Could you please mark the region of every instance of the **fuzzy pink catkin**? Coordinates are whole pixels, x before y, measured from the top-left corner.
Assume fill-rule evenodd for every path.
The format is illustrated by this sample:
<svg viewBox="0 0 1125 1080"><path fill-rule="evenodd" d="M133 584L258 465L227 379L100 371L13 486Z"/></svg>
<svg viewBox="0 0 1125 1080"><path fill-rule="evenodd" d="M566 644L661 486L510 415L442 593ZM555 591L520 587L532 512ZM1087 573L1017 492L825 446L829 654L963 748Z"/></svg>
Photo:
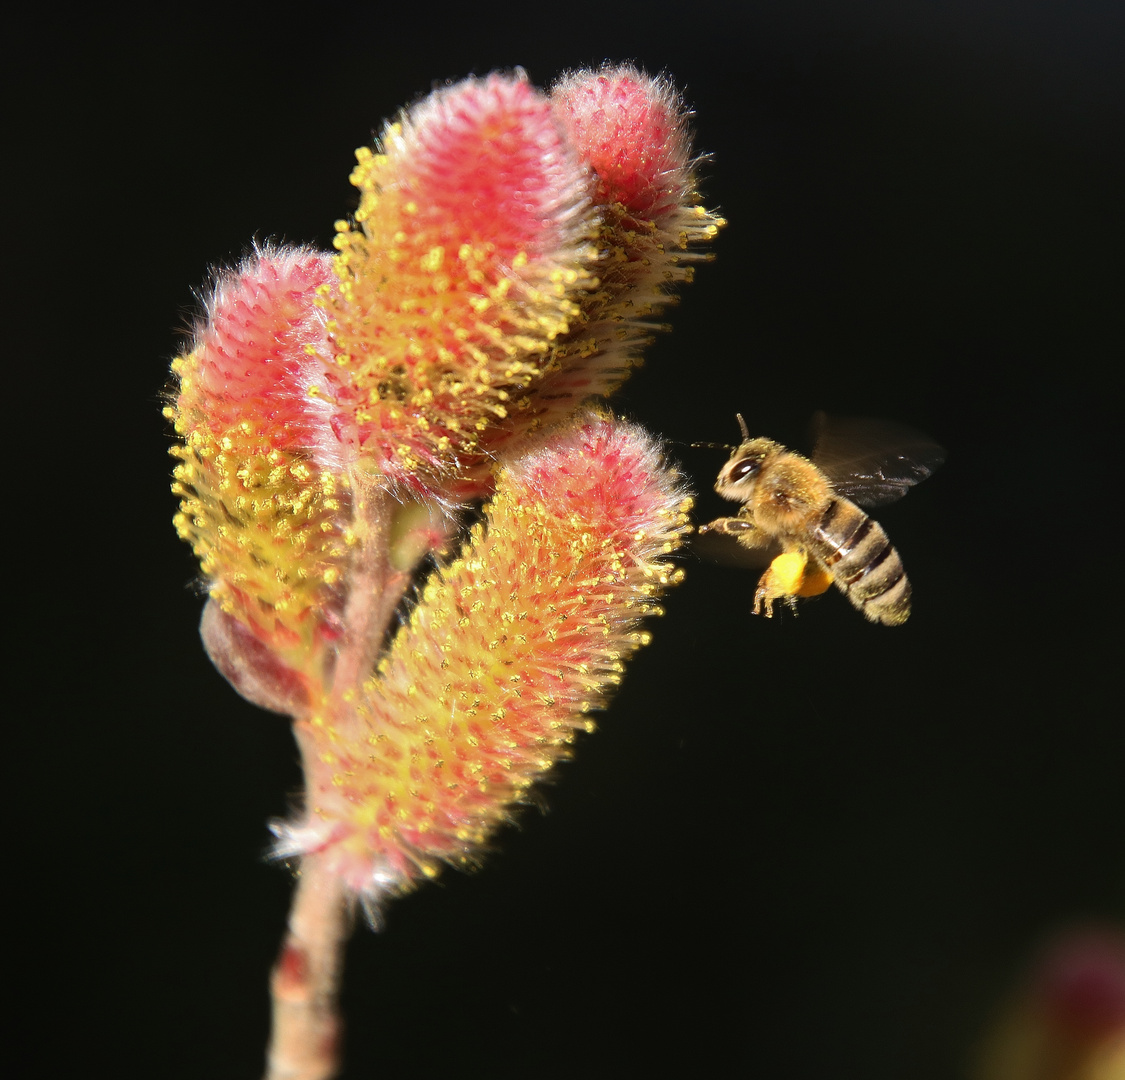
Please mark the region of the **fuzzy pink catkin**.
<svg viewBox="0 0 1125 1080"><path fill-rule="evenodd" d="M266 248L219 278L189 349L172 363L178 391L166 414L176 425L176 529L195 549L210 593L200 628L206 652L235 689L259 706L291 715L305 778L304 798L292 821L275 824L277 856L300 858L300 877L272 985L273 1025L266 1062L269 1080L337 1076L340 1029L337 1002L350 911L358 901L374 923L385 901L452 865L472 865L533 784L562 757L621 678L626 659L649 638L640 622L680 575L666 559L687 533L690 500L650 435L592 411L589 400L612 392L636 364L658 313L723 222L697 205L683 105L667 85L625 66L569 76L550 98L519 73L468 80L436 91L386 126L377 146L359 148L351 179L361 198L353 218L335 222L334 257L298 248ZM458 558L444 563L463 508L488 499ZM437 563L406 617L401 603L423 559Z"/></svg>
<svg viewBox="0 0 1125 1080"><path fill-rule="evenodd" d="M551 342L550 354L521 397L482 432L478 461L466 460L465 475L449 489L464 499L488 494L490 461L518 451L521 440L571 414L586 397L610 395L629 375L655 331L666 328L657 320L662 309L673 301L673 289L691 279L695 264L708 257L701 250L725 222L701 206L692 167L687 108L669 81L648 76L631 65L607 65L596 71L576 71L559 80L550 95L553 112L577 158L588 172L597 225L597 257L590 267L598 282L573 294L580 315Z"/></svg>
<svg viewBox="0 0 1125 1080"><path fill-rule="evenodd" d="M441 487L463 469L465 456L476 454L489 426L506 417L548 360L550 344L578 314L574 295L591 282L586 267L593 257L588 177L566 141L548 100L523 78L494 75L482 80L470 79L432 95L384 130L380 154L361 148L352 181L362 194L354 223L338 222L335 293L324 294L334 342L329 362L336 431L395 488Z"/></svg>
<svg viewBox="0 0 1125 1080"><path fill-rule="evenodd" d="M458 560L435 574L364 691L360 726L347 730L315 711L304 728L321 747L304 820L278 827L281 854L318 851L373 911L383 899L437 873L441 863L470 864L533 782L566 753L576 731L591 728L588 712L603 705L631 653L648 639L639 619L655 611L656 597L680 576L665 559L682 542L690 503L676 474L663 465L659 445L639 427L589 415L501 470L493 499Z"/></svg>
<svg viewBox="0 0 1125 1080"><path fill-rule="evenodd" d="M684 104L669 84L626 65L568 75L548 97L519 74L470 79L435 92L386 127L376 148L360 148L352 178L361 198L353 220L336 222L335 257L302 249L266 248L220 278L189 350L173 363L180 390L168 414L177 426L177 527L198 553L211 595L201 628L208 654L236 689L259 705L294 715L309 784L303 818L279 828L279 852L312 855L374 911L384 896L408 889L445 863L470 863L536 779L558 759L619 678L625 658L647 637L637 626L658 592L678 578L661 558L681 541L687 501L655 444L637 428L591 417L582 403L615 390L636 363L676 285L687 280L723 221L698 205ZM396 608L422 558L442 551L456 527L459 506L491 499L461 558L434 572L406 626L388 636Z"/></svg>
<svg viewBox="0 0 1125 1080"><path fill-rule="evenodd" d="M180 386L174 405L166 411L184 442L172 450L178 460L174 488L182 503L174 522L181 536L191 543L208 580L211 599L252 637L307 672L310 654L318 654L338 633L339 583L347 548L342 535L348 507L348 492L332 460L319 459L315 448L331 440L331 430L307 390L322 375L311 353L326 348L325 318L316 304L317 292L333 282L329 257L304 249L265 248L219 277L189 351L172 364Z"/></svg>

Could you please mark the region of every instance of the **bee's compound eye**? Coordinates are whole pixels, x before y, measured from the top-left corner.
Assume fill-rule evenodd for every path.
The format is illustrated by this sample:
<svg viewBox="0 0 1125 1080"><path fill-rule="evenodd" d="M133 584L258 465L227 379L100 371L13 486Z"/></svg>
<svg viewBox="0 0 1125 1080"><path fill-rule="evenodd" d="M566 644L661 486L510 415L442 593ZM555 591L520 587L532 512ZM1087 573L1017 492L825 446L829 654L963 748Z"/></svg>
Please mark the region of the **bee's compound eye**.
<svg viewBox="0 0 1125 1080"><path fill-rule="evenodd" d="M737 482L754 475L760 470L762 463L760 459L754 458L747 458L732 466L730 473L730 482Z"/></svg>

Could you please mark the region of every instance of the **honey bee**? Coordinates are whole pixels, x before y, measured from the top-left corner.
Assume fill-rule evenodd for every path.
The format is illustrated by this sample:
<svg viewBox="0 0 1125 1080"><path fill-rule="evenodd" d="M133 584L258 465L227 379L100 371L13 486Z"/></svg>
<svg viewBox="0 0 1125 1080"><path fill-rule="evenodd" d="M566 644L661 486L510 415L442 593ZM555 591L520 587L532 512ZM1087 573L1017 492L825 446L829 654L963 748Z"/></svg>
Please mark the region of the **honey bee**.
<svg viewBox="0 0 1125 1080"><path fill-rule="evenodd" d="M877 420L836 418L829 422L820 413L815 419L819 432L812 461L767 438L751 438L741 414L737 416L743 439L719 474L714 490L726 499L743 504L737 516L716 519L697 531L730 535L748 550L781 549L761 577L755 593L754 613L771 617L775 600L782 599L794 607L797 597L820 595L833 583L868 620L895 627L909 618L911 590L901 559L880 525L856 504L872 507L892 502L933 472L944 461L944 451L931 440L907 428Z"/></svg>

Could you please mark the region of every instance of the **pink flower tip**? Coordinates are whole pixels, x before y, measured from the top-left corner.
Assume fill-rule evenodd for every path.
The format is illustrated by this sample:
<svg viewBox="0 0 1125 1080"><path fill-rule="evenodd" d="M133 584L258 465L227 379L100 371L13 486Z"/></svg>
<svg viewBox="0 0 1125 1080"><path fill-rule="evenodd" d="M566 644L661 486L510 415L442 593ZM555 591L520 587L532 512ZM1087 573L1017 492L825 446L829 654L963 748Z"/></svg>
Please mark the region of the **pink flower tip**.
<svg viewBox="0 0 1125 1080"><path fill-rule="evenodd" d="M690 142L687 124L688 113L678 92L666 79L652 77L629 65L608 65L597 71L579 71L566 75L554 86L551 99L580 156L597 176L595 201L601 205L619 202L630 213L656 221L680 208L691 189Z"/></svg>
<svg viewBox="0 0 1125 1080"><path fill-rule="evenodd" d="M180 399L188 398L202 410L201 421L225 429L251 419L274 449L304 449L324 434L310 409L309 388L315 369L308 353L326 350L325 318L315 303L316 291L334 282L331 256L308 249L264 246L235 269L219 274L206 304L206 316L197 329L189 357L180 369L188 380Z"/></svg>
<svg viewBox="0 0 1125 1080"><path fill-rule="evenodd" d="M484 79L469 79L434 94L408 112L402 125L403 185L420 200L412 225L456 238L460 243L489 243L494 264L508 266L516 256L556 258L560 248L575 244L587 227L580 217L588 196L580 170L562 137L547 100L520 72L516 77L494 74ZM388 132L388 151L396 137Z"/></svg>

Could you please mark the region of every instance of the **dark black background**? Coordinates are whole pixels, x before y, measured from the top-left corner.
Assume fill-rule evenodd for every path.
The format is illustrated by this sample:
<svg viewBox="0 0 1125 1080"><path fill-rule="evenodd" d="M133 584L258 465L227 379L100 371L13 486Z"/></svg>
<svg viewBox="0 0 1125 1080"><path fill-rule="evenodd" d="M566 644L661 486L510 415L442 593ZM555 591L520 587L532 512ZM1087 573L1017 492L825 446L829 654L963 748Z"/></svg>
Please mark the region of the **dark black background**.
<svg viewBox="0 0 1125 1080"><path fill-rule="evenodd" d="M287 873L263 862L267 819L284 813L300 782L286 723L242 703L211 670L198 645L192 554L173 536L161 389L209 265L235 260L253 237L330 244L332 221L356 205L347 178L355 146L433 83L520 64L543 86L568 67L622 58L670 73L695 109L705 199L731 222L617 407L672 440L735 440L738 409L756 431L797 443L813 409L886 416L924 428L950 449L946 468L882 517L915 582L915 616L902 630L869 626L835 593L771 623L750 616L754 575L693 560L610 710L545 790L549 813L527 811L477 875L454 874L391 907L384 933L358 929L347 956L348 1077L718 1075L936 1080L967 1075L975 1043L1037 943L1067 924L1125 919L1125 744L1120 717L1121 538L1117 392L1121 351L1122 9L1114 2L797 3L536 7L517 17L476 5L455 14L421 5L312 5L298 18L277 7L190 6L123 19L91 13L18 26L16 146L7 171L28 188L14 205L8 371L10 579L29 590L10 618L26 654L13 665L14 891L27 906L37 961L17 983L29 1010L51 1021L27 1076L73 1075L74 1061L114 1077L256 1077L267 1033L266 980L288 908ZM722 453L676 448L700 495L700 521L725 510L710 490Z"/></svg>

